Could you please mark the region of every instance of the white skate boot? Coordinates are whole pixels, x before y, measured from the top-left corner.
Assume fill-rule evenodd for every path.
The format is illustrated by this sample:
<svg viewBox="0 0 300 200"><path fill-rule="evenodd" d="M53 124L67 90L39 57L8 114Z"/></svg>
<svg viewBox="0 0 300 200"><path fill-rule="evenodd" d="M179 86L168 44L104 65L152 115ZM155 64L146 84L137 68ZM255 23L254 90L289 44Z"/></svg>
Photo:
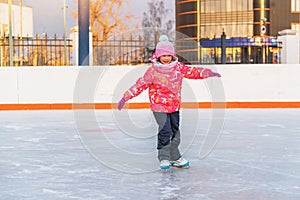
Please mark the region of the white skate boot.
<svg viewBox="0 0 300 200"><path fill-rule="evenodd" d="M174 161L170 161L171 166L175 167L184 168L189 168L189 161L188 161L185 159L181 157L182 158L177 159L179 160Z"/></svg>
<svg viewBox="0 0 300 200"><path fill-rule="evenodd" d="M164 170L165 171L167 171L170 167L170 161L168 160L161 160L160 163L160 168Z"/></svg>

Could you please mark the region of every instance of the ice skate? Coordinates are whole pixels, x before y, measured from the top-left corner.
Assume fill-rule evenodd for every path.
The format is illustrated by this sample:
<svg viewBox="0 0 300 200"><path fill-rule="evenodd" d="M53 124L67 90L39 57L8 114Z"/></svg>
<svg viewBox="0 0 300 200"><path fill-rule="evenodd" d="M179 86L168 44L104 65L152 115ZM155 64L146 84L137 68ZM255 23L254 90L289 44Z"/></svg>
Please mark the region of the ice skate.
<svg viewBox="0 0 300 200"><path fill-rule="evenodd" d="M172 161L170 162L171 166L180 168L184 168L186 169L190 167L189 165L189 161L188 161L185 159L181 157L182 158L180 158L177 160L176 161Z"/></svg>
<svg viewBox="0 0 300 200"><path fill-rule="evenodd" d="M160 164L160 168L163 169L164 172L167 172L170 167L170 161L166 160L161 160Z"/></svg>

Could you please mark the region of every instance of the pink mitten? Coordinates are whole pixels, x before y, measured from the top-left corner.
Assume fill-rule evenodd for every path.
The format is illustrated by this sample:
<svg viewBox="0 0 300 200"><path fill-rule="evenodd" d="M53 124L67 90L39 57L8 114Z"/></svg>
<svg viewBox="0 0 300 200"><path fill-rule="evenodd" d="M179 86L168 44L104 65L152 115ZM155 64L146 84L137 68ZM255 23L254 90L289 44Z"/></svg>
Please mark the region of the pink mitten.
<svg viewBox="0 0 300 200"><path fill-rule="evenodd" d="M119 101L118 105L118 109L121 110L125 104L126 100L123 98Z"/></svg>
<svg viewBox="0 0 300 200"><path fill-rule="evenodd" d="M209 73L209 77L215 77L213 76L220 77L222 76L218 73L211 71Z"/></svg>

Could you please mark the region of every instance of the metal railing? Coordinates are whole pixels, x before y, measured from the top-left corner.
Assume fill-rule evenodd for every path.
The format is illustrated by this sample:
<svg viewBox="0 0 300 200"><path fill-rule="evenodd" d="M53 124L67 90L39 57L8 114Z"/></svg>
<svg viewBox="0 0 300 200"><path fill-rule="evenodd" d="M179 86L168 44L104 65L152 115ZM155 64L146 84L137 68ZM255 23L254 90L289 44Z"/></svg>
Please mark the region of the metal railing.
<svg viewBox="0 0 300 200"><path fill-rule="evenodd" d="M145 43L145 40L140 36L131 36L126 38L124 37L117 38L115 37L111 39L105 41L95 38L93 40L93 64L96 65L135 65L139 64L148 63L151 57L155 47L154 42L150 45Z"/></svg>
<svg viewBox="0 0 300 200"><path fill-rule="evenodd" d="M33 38L25 38L13 37L13 66L57 66L70 65L71 54L72 48L72 40L68 39L58 38L55 34L54 38L48 38L46 34L42 39L38 34ZM0 66L9 66L10 61L9 50L10 46L8 37L2 37L0 40ZM66 56L65 53L65 47L66 49ZM66 46L64 42L64 41L66 41Z"/></svg>
<svg viewBox="0 0 300 200"><path fill-rule="evenodd" d="M71 39L57 38L55 35L54 38L48 38L46 34L43 38L37 36L33 38L13 38L13 66L71 66L76 58L76 51L73 52L73 48L77 48ZM147 41L141 36L132 36L124 37L112 37L109 40L103 41L97 38L93 38L93 63L90 65L135 65L148 63L151 57L155 47L155 41ZM236 38L226 42L226 64L255 63L280 63L280 53L281 45L276 38L270 38L263 43L259 43L253 38ZM179 51L180 43L174 42L177 47L177 51L180 61L193 65L191 57L196 58L194 63L201 64L219 64L221 52L220 47L220 39L210 40L204 38L201 42L201 56L199 61L196 50L192 49L185 54ZM8 37L2 37L0 40L0 66L9 66L10 61L9 50L10 46ZM191 46L183 45L184 53ZM194 46L197 42L193 42Z"/></svg>

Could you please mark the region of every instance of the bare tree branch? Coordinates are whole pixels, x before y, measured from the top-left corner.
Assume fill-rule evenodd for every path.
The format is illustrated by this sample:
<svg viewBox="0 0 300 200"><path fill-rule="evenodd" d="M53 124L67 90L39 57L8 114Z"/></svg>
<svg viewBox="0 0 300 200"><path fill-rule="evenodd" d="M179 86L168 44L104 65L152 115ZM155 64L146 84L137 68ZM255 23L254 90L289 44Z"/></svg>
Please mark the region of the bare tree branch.
<svg viewBox="0 0 300 200"><path fill-rule="evenodd" d="M98 37L101 40L105 40L119 30L125 30L127 27L125 23L128 19L132 17L133 16L128 15L122 16L120 11L123 5L123 4L127 2L126 0L90 0L90 29L93 33L93 35ZM79 1L77 0L73 0L77 2Z"/></svg>

